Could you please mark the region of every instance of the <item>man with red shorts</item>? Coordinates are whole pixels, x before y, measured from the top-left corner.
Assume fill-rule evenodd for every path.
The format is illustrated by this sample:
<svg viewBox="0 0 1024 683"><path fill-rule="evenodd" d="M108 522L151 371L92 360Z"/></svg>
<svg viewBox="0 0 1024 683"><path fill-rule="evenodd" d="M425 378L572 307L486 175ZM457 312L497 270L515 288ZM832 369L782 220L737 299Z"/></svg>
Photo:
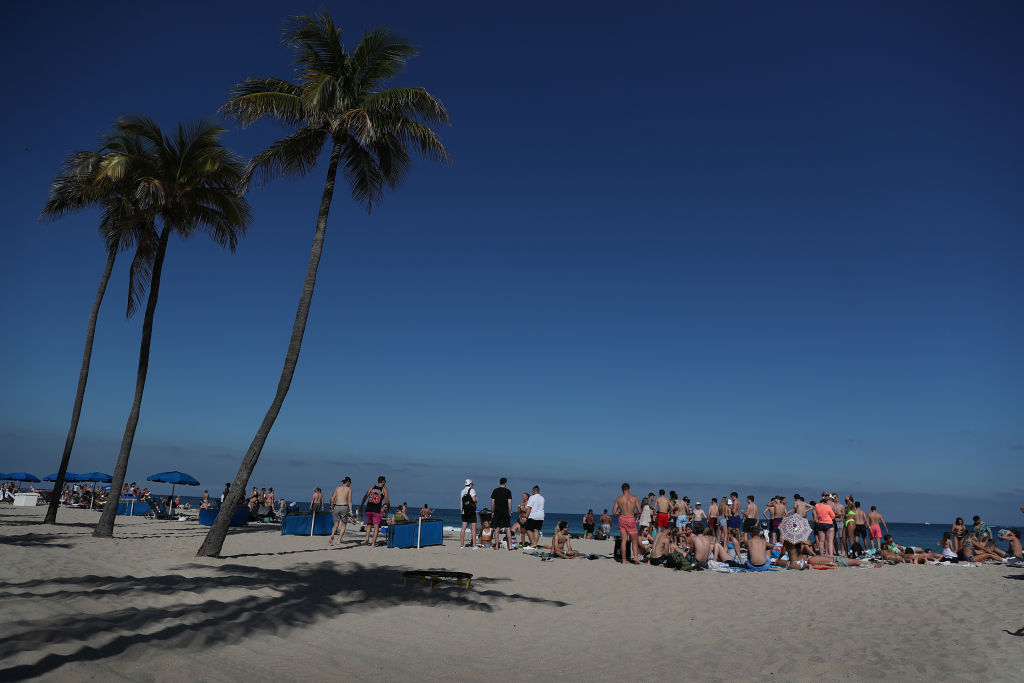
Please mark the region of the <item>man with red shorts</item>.
<svg viewBox="0 0 1024 683"><path fill-rule="evenodd" d="M630 493L630 487L629 483L622 483L622 494L614 502L612 513L619 515L618 525L620 532L621 563L625 564L627 560L627 538L632 544L632 557L636 559L639 555L636 520L635 515L640 512L639 500ZM631 563L638 564L636 560L632 558Z"/></svg>
<svg viewBox="0 0 1024 683"><path fill-rule="evenodd" d="M672 502L669 498L665 496L665 489L659 489L659 496L655 501L655 509L657 513L655 523L659 531L669 525L670 514L669 513L672 507Z"/></svg>

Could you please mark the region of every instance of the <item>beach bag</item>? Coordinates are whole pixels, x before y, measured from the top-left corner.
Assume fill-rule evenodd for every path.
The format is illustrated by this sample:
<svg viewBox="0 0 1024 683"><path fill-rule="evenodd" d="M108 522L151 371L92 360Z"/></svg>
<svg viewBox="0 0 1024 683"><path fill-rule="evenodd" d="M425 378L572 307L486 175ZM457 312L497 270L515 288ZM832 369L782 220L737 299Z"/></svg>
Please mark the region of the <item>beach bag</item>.
<svg viewBox="0 0 1024 683"><path fill-rule="evenodd" d="M672 558L676 570L689 571L693 571L693 566L688 558L681 553L677 552L672 554Z"/></svg>

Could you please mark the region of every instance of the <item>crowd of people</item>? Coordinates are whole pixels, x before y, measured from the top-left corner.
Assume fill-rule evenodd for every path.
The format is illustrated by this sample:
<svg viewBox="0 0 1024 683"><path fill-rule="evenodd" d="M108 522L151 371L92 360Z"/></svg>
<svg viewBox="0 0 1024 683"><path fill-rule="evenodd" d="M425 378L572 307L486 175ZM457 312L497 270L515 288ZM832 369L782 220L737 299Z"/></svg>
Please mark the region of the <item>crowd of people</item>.
<svg viewBox="0 0 1024 683"><path fill-rule="evenodd" d="M607 509L595 522L593 509L583 517L585 537L606 538L611 534L612 515L618 515L619 542L615 558L624 563L663 565L672 567L706 569L713 563L749 571L767 571L775 567L796 569L857 566L866 561L917 564L948 562L979 562L991 560L1014 563L1023 562L1019 529L1007 530L1000 538L1010 546L1008 552L996 547L990 527L977 515L969 529L959 517L940 542L939 552L895 543L883 515L873 505L868 512L849 494L840 503L838 493L826 491L812 504L796 493L791 506L785 496L774 496L762 509L751 494L742 501L737 491L712 500L706 512L699 501L691 506L690 499L662 489L657 496L652 492L642 500L635 496L625 482L609 513ZM807 532L796 538L783 532L783 521L792 516L807 521ZM553 542L552 556L572 557L578 554L559 550Z"/></svg>

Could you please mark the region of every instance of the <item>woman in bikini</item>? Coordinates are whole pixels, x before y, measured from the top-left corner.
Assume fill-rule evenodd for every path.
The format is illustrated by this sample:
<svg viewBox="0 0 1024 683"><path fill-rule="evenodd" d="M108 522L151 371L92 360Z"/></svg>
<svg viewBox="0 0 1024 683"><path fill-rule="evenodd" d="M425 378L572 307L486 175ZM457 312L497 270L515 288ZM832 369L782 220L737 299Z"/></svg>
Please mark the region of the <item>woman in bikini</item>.
<svg viewBox="0 0 1024 683"><path fill-rule="evenodd" d="M953 549L955 552L959 552L964 542L964 538L967 532L967 528L962 517L957 517L951 529L951 532L953 540Z"/></svg>
<svg viewBox="0 0 1024 683"><path fill-rule="evenodd" d="M526 544L526 535L527 507L527 502L529 498L529 494L525 492L522 495L522 501L517 507L519 515L520 539L519 546L523 548Z"/></svg>

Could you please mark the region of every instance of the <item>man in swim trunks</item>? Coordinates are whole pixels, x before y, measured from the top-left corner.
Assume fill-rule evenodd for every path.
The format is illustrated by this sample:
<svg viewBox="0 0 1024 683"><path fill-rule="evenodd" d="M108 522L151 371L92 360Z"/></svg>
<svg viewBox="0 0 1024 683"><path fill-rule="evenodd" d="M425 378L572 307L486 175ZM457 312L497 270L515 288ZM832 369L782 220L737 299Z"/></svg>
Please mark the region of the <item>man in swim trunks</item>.
<svg viewBox="0 0 1024 683"><path fill-rule="evenodd" d="M748 558L744 567L750 571L761 572L771 570L770 562L768 558L767 543L762 536L756 535L748 538L747 544L748 548Z"/></svg>
<svg viewBox="0 0 1024 683"><path fill-rule="evenodd" d="M594 514L593 509L589 509L587 513L584 515L582 523L584 531L584 539L588 539L592 538L595 527Z"/></svg>
<svg viewBox="0 0 1024 683"><path fill-rule="evenodd" d="M707 515L702 508L702 504L699 501L695 503L695 508L693 512L693 529L696 534L702 534L706 525Z"/></svg>
<svg viewBox="0 0 1024 683"><path fill-rule="evenodd" d="M660 489L658 498L654 502L654 509L657 513L655 523L659 530L663 529L668 526L669 520L669 512L672 504L669 498L665 497L665 489Z"/></svg>
<svg viewBox="0 0 1024 683"><path fill-rule="evenodd" d="M604 509L603 514L599 517L600 528L604 537L607 538L611 536L611 525L613 520L607 509Z"/></svg>
<svg viewBox="0 0 1024 683"><path fill-rule="evenodd" d="M613 503L612 514L619 514L619 521L621 561L624 565L627 560L627 542L632 543L632 557L637 558L639 554L639 550L635 515L641 510L638 498L630 493L630 484L624 482L621 487L622 493ZM633 558L632 563L638 564L637 560Z"/></svg>
<svg viewBox="0 0 1024 683"><path fill-rule="evenodd" d="M735 551L738 556L741 543L742 515L740 509L740 502L738 497L738 493L734 491L730 495L728 500L729 510L729 515L727 521L727 533L723 545L728 549L729 540L733 538Z"/></svg>
<svg viewBox="0 0 1024 683"><path fill-rule="evenodd" d="M375 548L382 519L382 510L384 506L390 507L389 495L386 486L386 479L383 475L378 477L378 483L370 487L361 499L360 507L364 509L366 532L365 544ZM372 530L372 542L371 539L371 528Z"/></svg>
<svg viewBox="0 0 1024 683"><path fill-rule="evenodd" d="M342 539L347 526L348 517L351 512L351 478L346 476L334 491L331 497L330 502L334 518L334 523L331 534L329 538L329 547L334 545L334 539L336 533L338 537L337 545L341 545Z"/></svg>
<svg viewBox="0 0 1024 683"><path fill-rule="evenodd" d="M759 509L755 502L755 495L747 495L747 504L743 514L743 531L746 542L749 543L752 534L757 535L758 529Z"/></svg>
<svg viewBox="0 0 1024 683"><path fill-rule="evenodd" d="M857 539L860 539L861 548L868 548L868 518L867 514L861 507L861 501L854 501L854 508L855 513L854 522L854 543L858 543Z"/></svg>
<svg viewBox="0 0 1024 683"><path fill-rule="evenodd" d="M885 526L885 532L888 533L888 528L883 516L877 512L876 506L871 506L871 511L867 516L871 546L877 550L881 550L881 542L883 538L882 526Z"/></svg>

